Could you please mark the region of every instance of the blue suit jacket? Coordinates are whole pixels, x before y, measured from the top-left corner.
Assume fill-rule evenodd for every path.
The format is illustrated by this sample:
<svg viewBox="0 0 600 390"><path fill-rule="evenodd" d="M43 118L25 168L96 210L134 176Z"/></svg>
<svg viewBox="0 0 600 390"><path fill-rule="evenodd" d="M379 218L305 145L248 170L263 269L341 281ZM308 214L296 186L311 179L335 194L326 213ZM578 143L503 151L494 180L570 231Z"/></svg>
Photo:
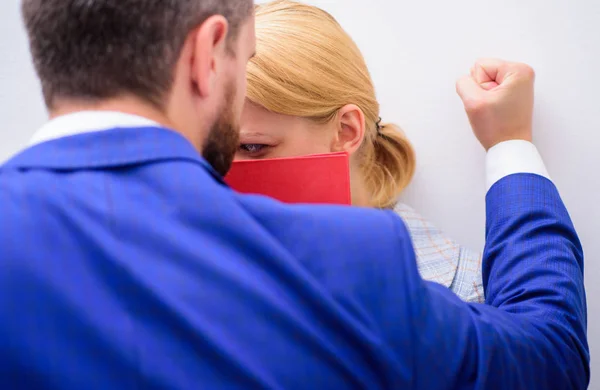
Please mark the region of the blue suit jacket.
<svg viewBox="0 0 600 390"><path fill-rule="evenodd" d="M392 213L340 207L286 206L264 198L234 194L180 135L162 128L117 129L68 137L33 146L6 163L0 170L0 377L4 389L209 389L232 388L314 389L418 389L585 389L589 377L582 251L573 226L552 182L534 175L515 175L499 181L487 196L487 242L483 273L488 305L464 303L444 287L420 279L409 237L400 219Z"/></svg>

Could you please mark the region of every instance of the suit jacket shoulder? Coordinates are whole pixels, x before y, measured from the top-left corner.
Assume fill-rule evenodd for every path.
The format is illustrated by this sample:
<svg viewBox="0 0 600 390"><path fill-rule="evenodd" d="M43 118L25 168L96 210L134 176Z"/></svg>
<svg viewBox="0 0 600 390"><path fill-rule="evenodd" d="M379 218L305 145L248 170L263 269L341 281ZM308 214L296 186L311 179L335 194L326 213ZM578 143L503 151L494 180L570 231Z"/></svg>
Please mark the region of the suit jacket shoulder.
<svg viewBox="0 0 600 390"><path fill-rule="evenodd" d="M411 239L405 224L396 214L390 211L343 207L287 206L260 197L240 195L239 200L246 210L286 248L305 270L309 271L317 283L327 289L326 294L330 294L354 314L359 314L373 323L390 325L388 328L378 326L378 330L383 330L391 347L399 347L407 333L400 331L400 318L406 318L412 305L411 299L423 285L418 271Z"/></svg>

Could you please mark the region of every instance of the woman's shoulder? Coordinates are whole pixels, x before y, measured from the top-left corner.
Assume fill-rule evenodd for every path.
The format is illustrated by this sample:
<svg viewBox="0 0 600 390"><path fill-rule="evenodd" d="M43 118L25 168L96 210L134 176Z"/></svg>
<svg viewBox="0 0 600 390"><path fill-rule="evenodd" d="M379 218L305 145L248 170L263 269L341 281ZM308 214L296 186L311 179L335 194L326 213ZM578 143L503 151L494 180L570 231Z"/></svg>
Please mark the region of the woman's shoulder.
<svg viewBox="0 0 600 390"><path fill-rule="evenodd" d="M426 280L433 281L450 288L465 301L480 301L482 294L480 286L481 274L481 254L463 247L415 210L406 204L398 203L394 208L395 213L402 218L411 236L421 276Z"/></svg>
<svg viewBox="0 0 600 390"><path fill-rule="evenodd" d="M401 217L408 229L414 241L424 240L429 242L433 240L437 244L444 244L444 246L451 246L453 247L457 245L454 241L447 237L441 230L415 210L409 206L403 203L397 203L394 208L394 212Z"/></svg>

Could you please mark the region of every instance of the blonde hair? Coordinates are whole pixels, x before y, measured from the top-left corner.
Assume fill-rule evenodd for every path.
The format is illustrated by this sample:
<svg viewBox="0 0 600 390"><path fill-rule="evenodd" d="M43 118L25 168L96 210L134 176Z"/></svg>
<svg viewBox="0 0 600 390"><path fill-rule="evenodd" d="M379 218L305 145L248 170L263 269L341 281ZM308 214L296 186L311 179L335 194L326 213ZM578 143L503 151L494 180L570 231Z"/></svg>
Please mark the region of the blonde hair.
<svg viewBox="0 0 600 390"><path fill-rule="evenodd" d="M364 59L356 44L331 15L316 7L289 0L278 0L256 6L257 55L250 61L247 70L248 87L247 98L273 112L286 115L303 117L325 123L334 119L341 108L348 104L355 104L361 109L365 117L365 138L357 153L358 163L371 197L371 206L383 208L392 207L401 191L409 184L415 169L415 153L410 143L399 127L392 124L379 124L379 105L376 99L374 87Z"/></svg>

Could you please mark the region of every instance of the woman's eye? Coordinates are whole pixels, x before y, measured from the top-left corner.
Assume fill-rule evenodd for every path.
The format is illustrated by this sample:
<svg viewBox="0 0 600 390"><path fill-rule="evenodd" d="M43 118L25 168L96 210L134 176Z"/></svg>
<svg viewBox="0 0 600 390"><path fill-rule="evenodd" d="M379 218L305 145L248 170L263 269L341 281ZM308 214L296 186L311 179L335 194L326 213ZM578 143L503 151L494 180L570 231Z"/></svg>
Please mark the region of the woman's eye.
<svg viewBox="0 0 600 390"><path fill-rule="evenodd" d="M255 154L265 150L268 146L269 145L261 144L241 144L239 147L241 151L247 153L251 154Z"/></svg>

